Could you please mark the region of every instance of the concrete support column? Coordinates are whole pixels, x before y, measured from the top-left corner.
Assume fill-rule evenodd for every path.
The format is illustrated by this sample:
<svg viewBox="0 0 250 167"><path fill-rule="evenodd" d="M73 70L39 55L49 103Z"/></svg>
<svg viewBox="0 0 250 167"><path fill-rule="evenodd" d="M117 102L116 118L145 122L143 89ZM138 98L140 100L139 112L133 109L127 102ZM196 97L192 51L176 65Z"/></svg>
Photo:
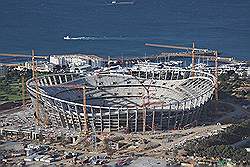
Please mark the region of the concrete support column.
<svg viewBox="0 0 250 167"><path fill-rule="evenodd" d="M62 82L63 84L62 80L61 75L58 76L59 78L60 85Z"/></svg>
<svg viewBox="0 0 250 167"><path fill-rule="evenodd" d="M0 135L3 136L4 134L4 130L2 129L0 129Z"/></svg>
<svg viewBox="0 0 250 167"><path fill-rule="evenodd" d="M165 72L165 80L167 80L168 70Z"/></svg>
<svg viewBox="0 0 250 167"><path fill-rule="evenodd" d="M137 130L138 122L138 109L136 109L135 114L135 132L137 132L138 128Z"/></svg>
<svg viewBox="0 0 250 167"><path fill-rule="evenodd" d="M109 132L111 132L111 111L109 106Z"/></svg>
<svg viewBox="0 0 250 167"><path fill-rule="evenodd" d="M65 129L67 127L63 113L59 110L56 112L58 112L61 122L62 125Z"/></svg>
<svg viewBox="0 0 250 167"><path fill-rule="evenodd" d="M53 85L51 79L50 75L48 78L49 82L49 85Z"/></svg>
<svg viewBox="0 0 250 167"><path fill-rule="evenodd" d="M117 115L118 119L117 117L118 121L117 119L118 125L117 131L118 130L120 129L120 110L118 108L118 117Z"/></svg>
<svg viewBox="0 0 250 167"><path fill-rule="evenodd" d="M129 111L127 107L126 114L127 112L126 123L127 130L131 130L129 128Z"/></svg>
<svg viewBox="0 0 250 167"><path fill-rule="evenodd" d="M163 103L161 107L160 120L160 128L162 131L163 127Z"/></svg>
<svg viewBox="0 0 250 167"><path fill-rule="evenodd" d="M81 124L80 112L77 110L77 106L75 104L75 110L77 114L78 121L78 125L81 132L83 130ZM69 109L69 106L68 107Z"/></svg>
<svg viewBox="0 0 250 167"><path fill-rule="evenodd" d="M152 126L151 124L152 128L152 131L156 130L155 129L155 107L153 108L152 117Z"/></svg>
<svg viewBox="0 0 250 167"><path fill-rule="evenodd" d="M42 79L41 77L41 82L42 82L41 86L46 86L46 84L47 86L46 81L44 76Z"/></svg>
<svg viewBox="0 0 250 167"><path fill-rule="evenodd" d="M100 108L100 118L101 126L100 124L101 128L101 132L103 132L103 123L102 114L102 110L100 106L99 110Z"/></svg>
<svg viewBox="0 0 250 167"><path fill-rule="evenodd" d="M193 108L196 108L197 102L197 97L196 99L195 97L194 102Z"/></svg>
<svg viewBox="0 0 250 167"><path fill-rule="evenodd" d="M147 111L146 106L143 111L143 132L147 131L146 130L146 123L147 115Z"/></svg>
<svg viewBox="0 0 250 167"><path fill-rule="evenodd" d="M189 110L191 110L192 102L192 100L190 100L189 103Z"/></svg>
<svg viewBox="0 0 250 167"><path fill-rule="evenodd" d="M171 75L171 79L169 80L173 80L173 76L174 74L172 69Z"/></svg>
<svg viewBox="0 0 250 167"><path fill-rule="evenodd" d="M74 118L73 114L74 115L72 112L73 111L70 111L71 115L70 113L71 116L73 127L76 132L77 129L76 124Z"/></svg>
<svg viewBox="0 0 250 167"><path fill-rule="evenodd" d="M44 83L42 78L39 79L39 84L40 86L44 86Z"/></svg>
<svg viewBox="0 0 250 167"><path fill-rule="evenodd" d="M68 82L67 75L64 75L65 79L65 82Z"/></svg>
<svg viewBox="0 0 250 167"><path fill-rule="evenodd" d="M55 85L59 84L58 83L56 79L56 76L54 74L53 77Z"/></svg>
<svg viewBox="0 0 250 167"><path fill-rule="evenodd" d="M167 129L169 129L170 125L170 119L171 113L170 115L171 111L171 105L170 103L170 108L168 112L168 124Z"/></svg>

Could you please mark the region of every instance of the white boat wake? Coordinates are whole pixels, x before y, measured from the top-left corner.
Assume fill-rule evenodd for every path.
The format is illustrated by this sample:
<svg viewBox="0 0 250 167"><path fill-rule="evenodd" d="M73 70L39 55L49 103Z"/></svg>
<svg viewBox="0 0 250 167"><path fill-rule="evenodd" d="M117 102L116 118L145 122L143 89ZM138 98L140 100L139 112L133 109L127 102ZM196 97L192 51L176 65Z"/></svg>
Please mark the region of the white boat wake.
<svg viewBox="0 0 250 167"><path fill-rule="evenodd" d="M62 39L67 40L87 40L85 41L92 40L143 40L162 39L162 37L105 37L107 36L102 37L86 36L78 37L74 37L66 36Z"/></svg>
<svg viewBox="0 0 250 167"><path fill-rule="evenodd" d="M116 1L113 1L107 5L134 5L135 2L133 1L122 1L120 2Z"/></svg>

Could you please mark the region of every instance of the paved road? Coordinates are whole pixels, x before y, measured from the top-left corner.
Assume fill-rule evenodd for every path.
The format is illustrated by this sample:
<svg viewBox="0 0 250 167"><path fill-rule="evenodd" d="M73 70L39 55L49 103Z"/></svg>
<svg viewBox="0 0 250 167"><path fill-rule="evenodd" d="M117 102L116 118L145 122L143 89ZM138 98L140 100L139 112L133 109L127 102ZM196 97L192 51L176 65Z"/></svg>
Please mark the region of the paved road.
<svg viewBox="0 0 250 167"><path fill-rule="evenodd" d="M129 165L127 166L130 167L162 167L167 165L167 164L165 160L158 159L151 157L141 157L139 158L134 161Z"/></svg>

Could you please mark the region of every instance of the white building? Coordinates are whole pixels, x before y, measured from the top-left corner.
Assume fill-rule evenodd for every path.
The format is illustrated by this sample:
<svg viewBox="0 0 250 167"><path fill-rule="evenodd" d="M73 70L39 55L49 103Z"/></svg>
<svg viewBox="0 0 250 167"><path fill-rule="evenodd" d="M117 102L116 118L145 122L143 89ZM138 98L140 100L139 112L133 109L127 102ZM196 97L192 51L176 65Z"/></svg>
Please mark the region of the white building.
<svg viewBox="0 0 250 167"><path fill-rule="evenodd" d="M51 63L45 62L37 62L36 65L36 70L39 72L53 72L53 65L49 64ZM21 64L16 67L15 70L22 71L26 71L24 70L28 69L32 70L32 62L25 62L24 65L21 65Z"/></svg>
<svg viewBox="0 0 250 167"><path fill-rule="evenodd" d="M70 55L51 55L50 58L50 63L54 65L58 65L61 66L66 65L70 67L79 67L87 65L89 65L93 68L100 68L102 66L103 58L101 58L95 55L89 55L77 54L74 54Z"/></svg>

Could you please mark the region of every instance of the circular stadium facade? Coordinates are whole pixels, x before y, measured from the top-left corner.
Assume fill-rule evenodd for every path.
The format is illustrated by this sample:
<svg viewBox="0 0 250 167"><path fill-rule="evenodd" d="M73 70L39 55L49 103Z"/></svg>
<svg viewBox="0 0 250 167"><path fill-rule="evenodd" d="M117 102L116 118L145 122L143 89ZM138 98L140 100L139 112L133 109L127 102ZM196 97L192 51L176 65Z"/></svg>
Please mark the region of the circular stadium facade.
<svg viewBox="0 0 250 167"><path fill-rule="evenodd" d="M86 119L89 128L98 132L109 131L117 131L125 129L131 132L137 132L155 130L161 130L178 129L195 121L201 112L202 106L212 98L215 86L215 80L214 76L208 73L197 71L193 73L189 70L171 68L167 69L144 70L138 68L126 73L104 73L81 76L77 74L56 74L39 77L35 80L31 78L26 84L34 106L38 105L40 110L39 115L42 121L46 114L51 126L55 126L63 127L77 131L83 131ZM85 109L87 115L83 114Z"/></svg>

